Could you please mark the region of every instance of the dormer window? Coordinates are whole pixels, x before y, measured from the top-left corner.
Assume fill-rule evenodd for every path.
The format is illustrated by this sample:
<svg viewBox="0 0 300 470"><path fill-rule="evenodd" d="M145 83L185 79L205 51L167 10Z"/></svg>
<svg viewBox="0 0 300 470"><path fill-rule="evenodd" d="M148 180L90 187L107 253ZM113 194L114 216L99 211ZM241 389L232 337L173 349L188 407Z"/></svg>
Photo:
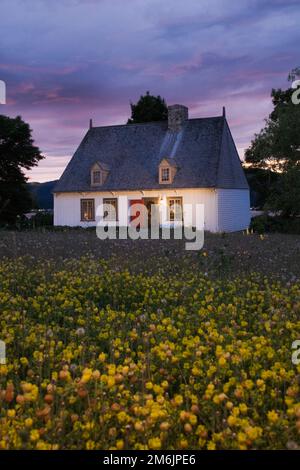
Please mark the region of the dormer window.
<svg viewBox="0 0 300 470"><path fill-rule="evenodd" d="M159 169L159 184L169 184L173 183L174 178L177 171L177 165L174 159L165 158L160 162Z"/></svg>
<svg viewBox="0 0 300 470"><path fill-rule="evenodd" d="M92 166L91 171L91 186L102 186L105 182L107 178L109 173L109 169L108 165L105 164L100 162L97 162Z"/></svg>

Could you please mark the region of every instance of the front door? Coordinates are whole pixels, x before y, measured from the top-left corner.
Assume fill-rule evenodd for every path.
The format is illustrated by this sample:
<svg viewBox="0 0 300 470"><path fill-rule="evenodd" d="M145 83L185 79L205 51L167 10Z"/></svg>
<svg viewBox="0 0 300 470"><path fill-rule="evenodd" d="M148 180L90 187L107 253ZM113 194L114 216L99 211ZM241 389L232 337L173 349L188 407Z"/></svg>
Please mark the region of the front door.
<svg viewBox="0 0 300 470"><path fill-rule="evenodd" d="M144 204L144 203L143 199L133 199L129 200L129 205L130 207L135 204ZM140 216L140 211L136 211L136 214L133 208L133 215L130 215L130 224L138 217ZM140 222L137 226L137 228L140 228Z"/></svg>

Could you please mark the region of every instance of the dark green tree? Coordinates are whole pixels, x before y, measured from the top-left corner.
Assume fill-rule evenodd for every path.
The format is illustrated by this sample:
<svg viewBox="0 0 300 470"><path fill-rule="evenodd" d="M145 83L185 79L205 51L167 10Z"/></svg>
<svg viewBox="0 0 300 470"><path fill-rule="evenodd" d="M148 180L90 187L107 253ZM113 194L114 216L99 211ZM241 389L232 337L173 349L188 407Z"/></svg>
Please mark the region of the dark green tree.
<svg viewBox="0 0 300 470"><path fill-rule="evenodd" d="M154 121L158 121L167 120L168 114L167 106L165 100L159 96L150 95L149 91L147 91L146 94L141 96L136 104L131 103L131 117L126 124L137 123L142 123Z"/></svg>
<svg viewBox="0 0 300 470"><path fill-rule="evenodd" d="M297 217L300 213L300 167L290 167L286 172L285 171L272 187L270 194L266 202L266 208L269 209L281 212L283 217Z"/></svg>
<svg viewBox="0 0 300 470"><path fill-rule="evenodd" d="M258 168L248 167L250 168L243 168L250 188L250 203L252 207L262 208L265 204L275 183L279 182L281 175L280 173L273 172L270 170Z"/></svg>
<svg viewBox="0 0 300 470"><path fill-rule="evenodd" d="M38 147L34 146L29 125L22 120L20 116L14 118L10 118L0 114L0 224L11 224L15 222L17 216L22 214L31 208L32 200L26 185L27 178L25 176L23 170L28 170L37 164L43 158Z"/></svg>
<svg viewBox="0 0 300 470"><path fill-rule="evenodd" d="M281 173L282 177L275 182L270 191L266 206L272 209L281 210L284 215L291 215L300 214L300 208L297 203L300 197L300 114L300 104L295 104L292 99L295 89L290 87L286 90L276 89L272 90L271 95L274 108L266 121L266 125L255 137L245 155L247 163L250 163L252 167L266 169ZM300 76L300 69L294 69L289 76L290 81Z"/></svg>

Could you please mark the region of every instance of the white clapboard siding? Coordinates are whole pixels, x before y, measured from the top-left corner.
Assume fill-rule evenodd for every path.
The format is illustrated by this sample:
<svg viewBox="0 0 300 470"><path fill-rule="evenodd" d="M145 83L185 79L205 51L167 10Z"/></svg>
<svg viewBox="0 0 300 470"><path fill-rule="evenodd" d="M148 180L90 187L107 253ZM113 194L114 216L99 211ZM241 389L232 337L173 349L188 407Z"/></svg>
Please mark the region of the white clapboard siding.
<svg viewBox="0 0 300 470"><path fill-rule="evenodd" d="M250 203L249 190L245 189L218 189L217 192L218 232L231 232L243 230L249 228L250 218Z"/></svg>
<svg viewBox="0 0 300 470"><path fill-rule="evenodd" d="M129 199L138 199L145 197L160 197L165 205L167 197L182 197L184 204L204 204L205 230L213 232L229 232L243 230L249 226L250 220L250 211L249 190L237 189L185 189L173 191L174 190L167 190L149 191L144 191L142 197L141 192L134 191L124 192L119 192L115 195L119 200L119 208L120 224L125 225L128 221L125 214L128 207L125 196ZM104 197L112 197L111 193L89 192L91 193L56 193L54 196L54 224L57 226L80 226L85 227L94 226L97 222L97 217L95 222L82 222L80 219L80 199L89 198L95 198L95 208L102 203ZM185 216L185 224L196 226L193 212L192 222ZM160 223L164 224L166 220L162 219Z"/></svg>
<svg viewBox="0 0 300 470"><path fill-rule="evenodd" d="M217 208L217 193L215 189L180 189L176 190L164 189L152 191L119 191L113 195L111 192L95 192L81 193L77 192L63 193L54 193L54 225L59 226L78 226L87 227L96 225L99 214L95 222L82 222L80 219L80 199L89 198L95 199L95 208L97 214L97 207L103 202L103 198L115 197L118 198L118 203L119 221L120 225L126 225L128 222L127 212L128 208L128 202L124 197L125 195L128 199L140 199L144 197L157 197L161 199L162 205L167 205L167 197L182 197L184 204L203 204L204 208L204 227L206 231L216 232L218 227ZM195 215L195 211L193 211L192 218L184 215L185 225L190 226L196 226ZM166 222L163 210L162 215L161 223L163 226Z"/></svg>

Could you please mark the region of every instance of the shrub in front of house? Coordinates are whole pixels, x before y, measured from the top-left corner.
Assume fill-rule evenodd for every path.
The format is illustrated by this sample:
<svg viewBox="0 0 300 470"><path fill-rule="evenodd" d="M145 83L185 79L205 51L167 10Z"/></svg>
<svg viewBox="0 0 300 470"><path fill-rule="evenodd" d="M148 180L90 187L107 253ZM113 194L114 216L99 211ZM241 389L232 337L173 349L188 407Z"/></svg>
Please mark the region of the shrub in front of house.
<svg viewBox="0 0 300 470"><path fill-rule="evenodd" d="M251 222L250 229L257 233L261 234L270 232L275 233L300 234L300 218L285 217L277 216L274 217L266 215L264 215L253 218Z"/></svg>

